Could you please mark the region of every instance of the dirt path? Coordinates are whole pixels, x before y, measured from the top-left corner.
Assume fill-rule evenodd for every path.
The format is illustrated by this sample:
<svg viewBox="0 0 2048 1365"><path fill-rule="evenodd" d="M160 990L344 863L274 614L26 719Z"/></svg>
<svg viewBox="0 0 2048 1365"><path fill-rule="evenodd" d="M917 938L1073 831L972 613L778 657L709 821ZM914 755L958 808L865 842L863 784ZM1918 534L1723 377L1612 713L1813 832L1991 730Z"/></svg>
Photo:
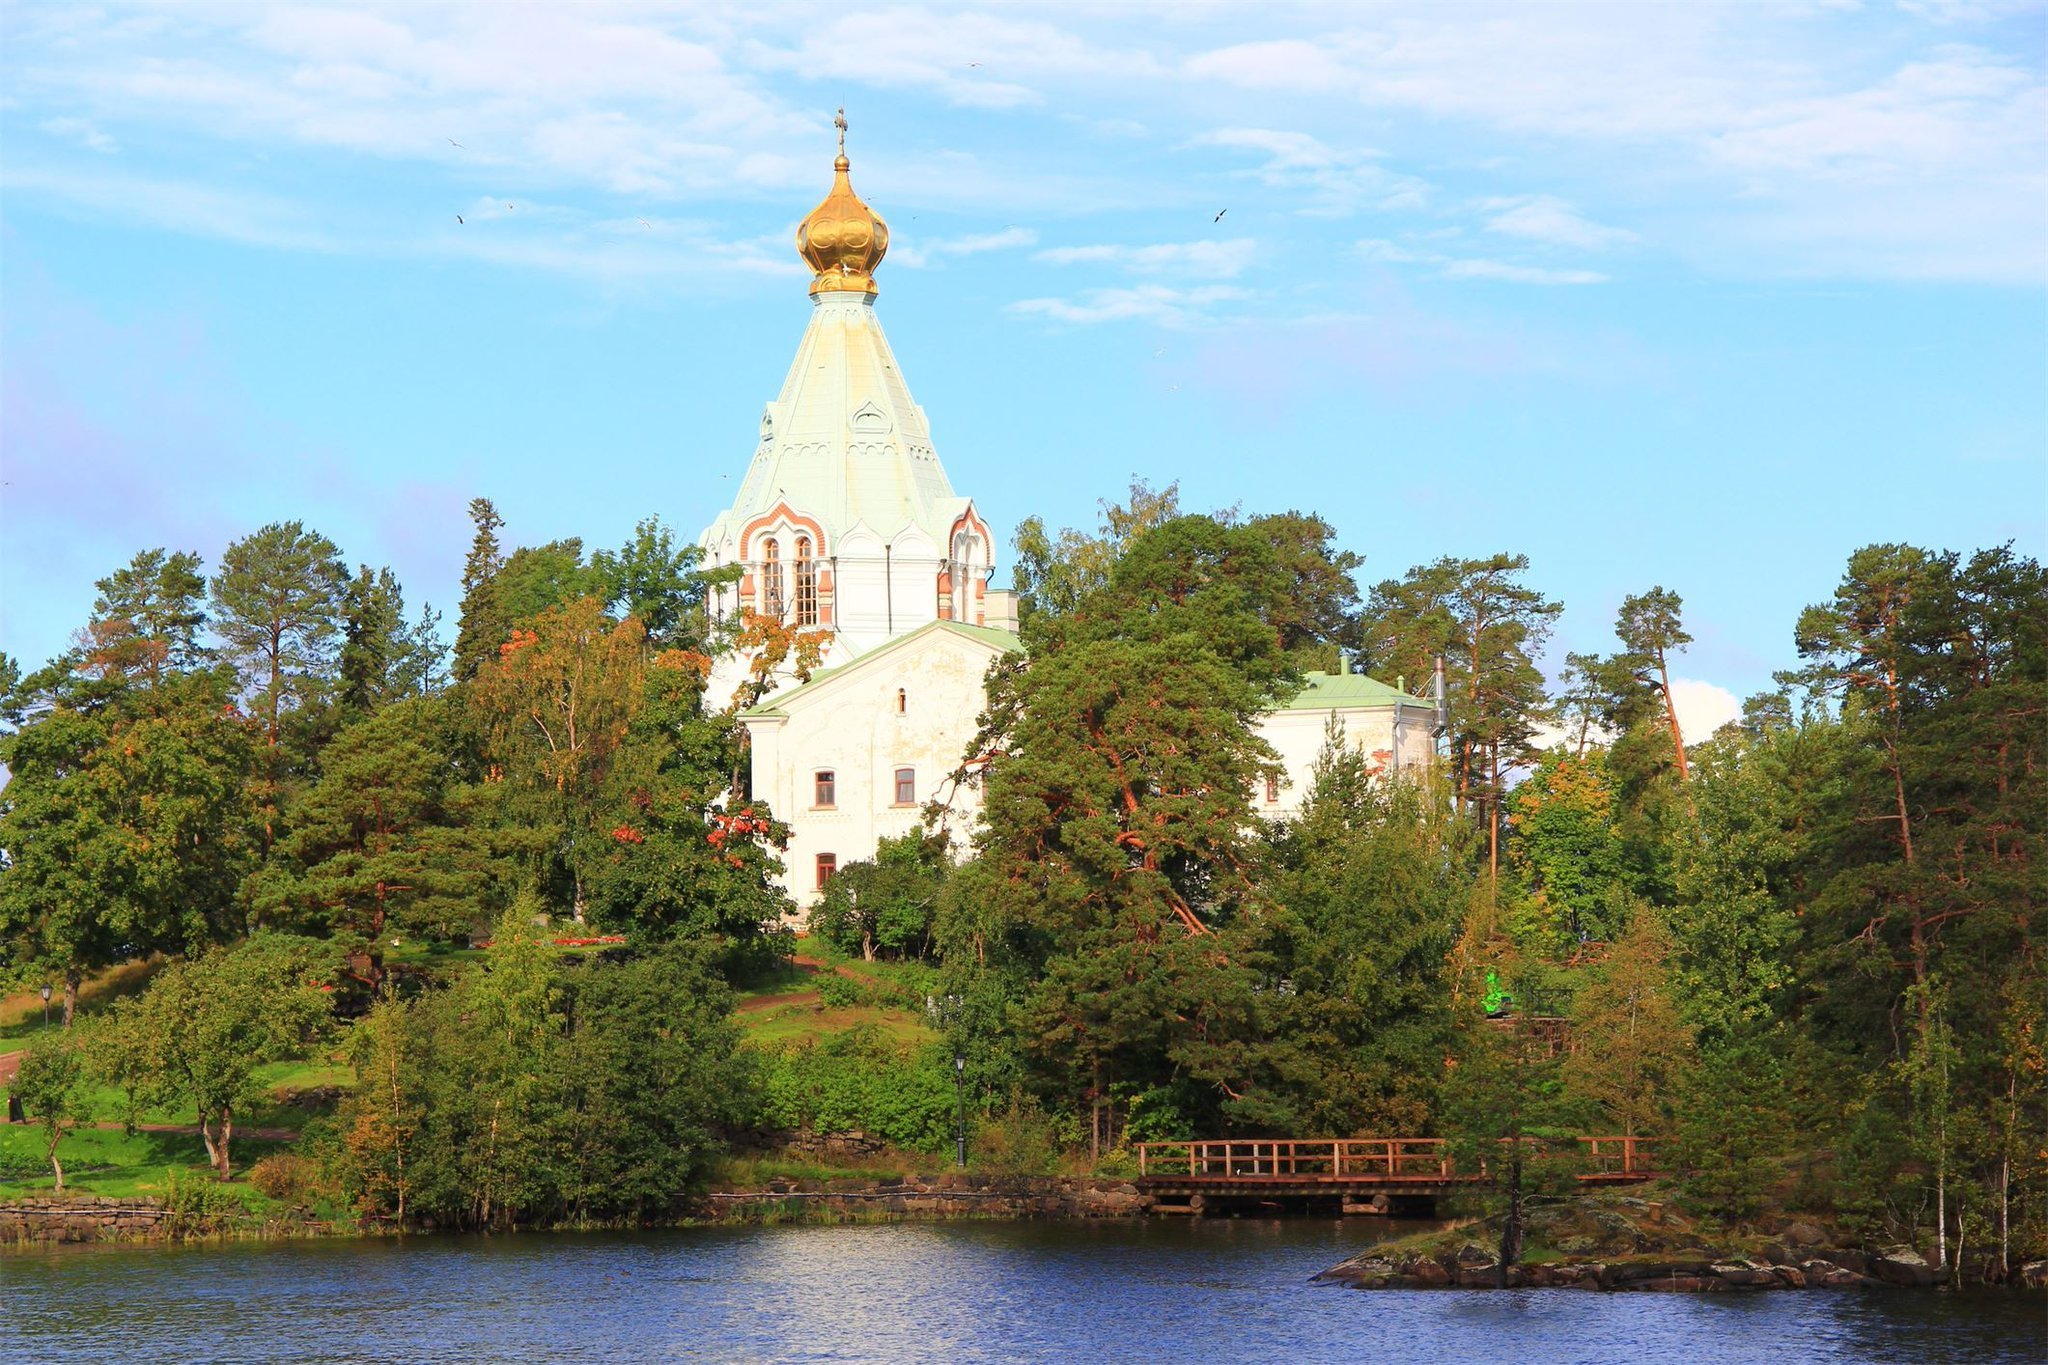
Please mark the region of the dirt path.
<svg viewBox="0 0 2048 1365"><path fill-rule="evenodd" d="M736 1008L736 1013L755 1013L787 1005L815 1004L820 1001L820 992L810 989L752 998L741 1001ZM790 959L792 965L800 970L815 974L828 969L828 964L822 960L797 954ZM844 964L829 967L835 975L856 980L865 979Z"/></svg>
<svg viewBox="0 0 2048 1365"><path fill-rule="evenodd" d="M17 1051L0 1055L0 1085L10 1084L19 1067L24 1051Z"/></svg>

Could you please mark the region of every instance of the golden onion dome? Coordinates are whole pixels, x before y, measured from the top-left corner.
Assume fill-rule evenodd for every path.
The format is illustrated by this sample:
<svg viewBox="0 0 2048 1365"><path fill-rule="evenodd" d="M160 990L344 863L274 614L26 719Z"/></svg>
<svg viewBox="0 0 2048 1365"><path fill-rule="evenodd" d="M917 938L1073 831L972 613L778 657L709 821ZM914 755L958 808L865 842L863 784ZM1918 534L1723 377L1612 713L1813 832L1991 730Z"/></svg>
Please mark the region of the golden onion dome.
<svg viewBox="0 0 2048 1365"><path fill-rule="evenodd" d="M878 293L872 274L887 252L888 225L854 193L849 180L849 164L844 145L846 126L843 109L835 120L840 142L833 187L822 203L800 223L795 240L800 254L816 273L809 293L842 292Z"/></svg>

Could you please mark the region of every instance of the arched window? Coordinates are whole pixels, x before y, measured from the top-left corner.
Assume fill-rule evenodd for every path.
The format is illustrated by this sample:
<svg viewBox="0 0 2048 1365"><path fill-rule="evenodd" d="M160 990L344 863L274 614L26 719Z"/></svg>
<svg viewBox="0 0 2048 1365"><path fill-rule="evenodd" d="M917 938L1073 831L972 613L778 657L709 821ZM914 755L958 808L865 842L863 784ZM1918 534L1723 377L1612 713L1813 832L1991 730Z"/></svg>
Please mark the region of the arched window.
<svg viewBox="0 0 2048 1365"><path fill-rule="evenodd" d="M970 594L973 580L974 564L979 548L978 537L964 529L954 536L952 548L952 620L973 623L973 612Z"/></svg>
<svg viewBox="0 0 2048 1365"><path fill-rule="evenodd" d="M800 627L808 627L817 625L818 607L816 573L811 540L806 536L799 536L795 543L795 624Z"/></svg>
<svg viewBox="0 0 2048 1365"><path fill-rule="evenodd" d="M907 689L899 688L896 694L896 710L899 715L907 713Z"/></svg>
<svg viewBox="0 0 2048 1365"><path fill-rule="evenodd" d="M768 538L762 546L762 568L761 611L765 615L779 620L783 614L784 604L783 568L779 555L779 543L775 538Z"/></svg>

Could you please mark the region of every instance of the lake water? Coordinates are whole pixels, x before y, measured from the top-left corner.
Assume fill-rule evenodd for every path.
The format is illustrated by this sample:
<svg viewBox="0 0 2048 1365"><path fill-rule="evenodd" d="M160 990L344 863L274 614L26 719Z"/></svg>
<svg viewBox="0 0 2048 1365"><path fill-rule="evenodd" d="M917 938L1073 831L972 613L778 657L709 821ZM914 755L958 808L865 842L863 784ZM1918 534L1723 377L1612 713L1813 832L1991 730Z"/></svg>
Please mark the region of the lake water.
<svg viewBox="0 0 2048 1365"><path fill-rule="evenodd" d="M407 1360L1224 1361L1686 1362L1901 1361L1912 1365L2048 1359L2048 1299L2004 1293L1783 1292L1681 1296L1557 1290L1363 1293L1307 1281L1386 1232L1372 1221L1159 1221L1105 1223L974 1223L682 1230L658 1233L309 1241L205 1247L65 1248L0 1255L0 1359L219 1361Z"/></svg>

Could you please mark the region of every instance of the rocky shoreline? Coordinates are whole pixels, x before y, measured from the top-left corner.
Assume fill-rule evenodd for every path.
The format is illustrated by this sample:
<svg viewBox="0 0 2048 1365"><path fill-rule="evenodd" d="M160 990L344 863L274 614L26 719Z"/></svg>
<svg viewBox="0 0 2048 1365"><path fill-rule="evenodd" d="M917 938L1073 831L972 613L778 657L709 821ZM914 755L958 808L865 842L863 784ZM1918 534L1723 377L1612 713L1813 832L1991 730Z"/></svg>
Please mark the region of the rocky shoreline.
<svg viewBox="0 0 2048 1365"><path fill-rule="evenodd" d="M1504 1270L1491 1246L1498 1245L1498 1221L1484 1220L1376 1247L1314 1276L1315 1281L1365 1290L1417 1289L1574 1288L1620 1291L1691 1293L1791 1289L1934 1288L1950 1278L1909 1245L1863 1248L1842 1232L1805 1219L1779 1217L1745 1235L1708 1232L1669 1203L1603 1193L1531 1211L1525 1220L1528 1242L1523 1259ZM2048 1286L2048 1260L2017 1267L2013 1282L2026 1287Z"/></svg>

